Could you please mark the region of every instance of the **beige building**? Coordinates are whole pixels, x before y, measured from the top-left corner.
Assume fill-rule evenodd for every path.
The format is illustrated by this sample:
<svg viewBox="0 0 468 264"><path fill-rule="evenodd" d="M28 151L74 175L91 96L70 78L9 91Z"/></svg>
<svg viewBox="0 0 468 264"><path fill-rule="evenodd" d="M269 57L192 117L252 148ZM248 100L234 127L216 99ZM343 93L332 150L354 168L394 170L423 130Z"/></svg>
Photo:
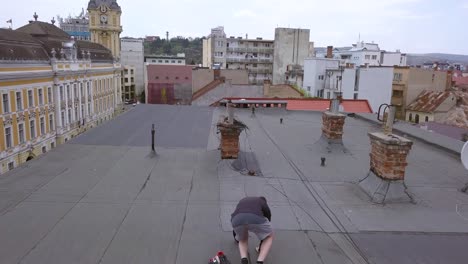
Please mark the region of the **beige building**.
<svg viewBox="0 0 468 264"><path fill-rule="evenodd" d="M121 19L122 11L116 0L90 0L88 4L89 22L89 29L91 36L91 42L98 43L111 50L112 54L115 58L119 58L121 49L120 34L122 32Z"/></svg>
<svg viewBox="0 0 468 264"><path fill-rule="evenodd" d="M441 92L437 91L425 91L420 94L418 98L407 107L406 111L406 121L416 123L438 122L442 123L444 118L451 109L456 106L457 100L456 95L448 91Z"/></svg>
<svg viewBox="0 0 468 264"><path fill-rule="evenodd" d="M134 66L125 65L123 66L122 77L122 97L123 101L127 102L137 100L136 87L136 78L135 73L136 75L136 67Z"/></svg>
<svg viewBox="0 0 468 264"><path fill-rule="evenodd" d="M89 42L70 39L69 35L52 24L37 21L33 21L27 25L16 30L0 29L0 93L2 97L0 111L0 173L6 172L72 138L104 121L112 118L121 102L120 83L120 64L114 62L110 51L101 45Z"/></svg>
<svg viewBox="0 0 468 264"><path fill-rule="evenodd" d="M251 39L239 37L231 37L227 38L223 27L213 28L207 39L203 40L203 66L213 69L247 70L250 84L255 84L262 85L265 80L272 80L273 76L273 64L274 40L265 40L261 38Z"/></svg>
<svg viewBox="0 0 468 264"><path fill-rule="evenodd" d="M409 104L416 100L421 93L425 90L430 91L437 91L442 92L451 87L451 77L448 72L438 71L427 69L404 67L394 67L394 74L392 88L392 94L391 103L396 106L396 119L406 120L406 109Z"/></svg>

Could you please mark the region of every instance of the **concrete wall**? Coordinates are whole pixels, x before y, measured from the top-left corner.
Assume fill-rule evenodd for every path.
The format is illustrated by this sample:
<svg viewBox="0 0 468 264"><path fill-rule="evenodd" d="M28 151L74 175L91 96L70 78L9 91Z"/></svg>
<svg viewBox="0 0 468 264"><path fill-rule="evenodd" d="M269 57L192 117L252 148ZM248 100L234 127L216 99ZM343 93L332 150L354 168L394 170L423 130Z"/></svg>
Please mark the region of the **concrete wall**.
<svg viewBox="0 0 468 264"><path fill-rule="evenodd" d="M317 96L317 91L323 89L325 84L325 72L327 68L331 68L338 69L339 64L339 60L332 59L318 58L308 58L304 60L304 76L303 87L307 92L310 89L309 95L313 96ZM320 75L324 76L323 80L319 80Z"/></svg>
<svg viewBox="0 0 468 264"><path fill-rule="evenodd" d="M304 65L304 59L308 57L310 48L310 30L306 29L278 28L275 29L274 51L273 74L273 84L282 84L286 83L285 75L288 65L293 64Z"/></svg>
<svg viewBox="0 0 468 264"><path fill-rule="evenodd" d="M343 99L354 99L356 94L359 92L355 91L356 73L357 70L353 68L348 68L343 71L342 85Z"/></svg>
<svg viewBox="0 0 468 264"><path fill-rule="evenodd" d="M264 90L264 97L275 98L301 98L303 97L299 92L289 85L285 84L275 85L265 84L263 88Z"/></svg>
<svg viewBox="0 0 468 264"><path fill-rule="evenodd" d="M254 98L263 98L263 86L251 85L232 85L227 82L221 85L220 85L199 98L193 101L191 105L204 106L208 106L226 97L231 97Z"/></svg>
<svg viewBox="0 0 468 264"><path fill-rule="evenodd" d="M192 93L196 92L214 80L214 70L210 69L195 69L193 70L192 71Z"/></svg>
<svg viewBox="0 0 468 264"><path fill-rule="evenodd" d="M246 70L231 70L225 69L227 70L221 70L221 76L226 78L226 80L231 80L231 81L233 85L245 85L249 84L249 78L248 71Z"/></svg>
<svg viewBox="0 0 468 264"><path fill-rule="evenodd" d="M424 90L437 91L445 91L447 83L447 73L445 72L430 70L415 68L410 68L408 72L408 87L406 95L406 105L407 105L414 101Z"/></svg>
<svg viewBox="0 0 468 264"><path fill-rule="evenodd" d="M395 52L382 52L381 66L406 66L406 55L402 55L401 53Z"/></svg>
<svg viewBox="0 0 468 264"><path fill-rule="evenodd" d="M202 63L203 67L207 67L211 68L212 60L212 51L211 42L211 38L207 38L209 39L203 39L203 48Z"/></svg>
<svg viewBox="0 0 468 264"><path fill-rule="evenodd" d="M210 69L196 69L192 71L192 75L193 93L199 90L214 80L214 70ZM249 84L248 70L231 70L225 69L227 70L221 70L220 76L226 78L226 80L231 80L232 85L245 85Z"/></svg>
<svg viewBox="0 0 468 264"><path fill-rule="evenodd" d="M362 67L357 71L359 71L358 88L358 99L366 99L371 106L374 113L377 112L380 105L385 103L390 104L392 95L393 69L392 67L374 67L366 68Z"/></svg>
<svg viewBox="0 0 468 264"><path fill-rule="evenodd" d="M192 86L189 84L177 84L175 85L174 86L174 95L175 103L177 104L181 104L188 105L191 103L192 95Z"/></svg>
<svg viewBox="0 0 468 264"><path fill-rule="evenodd" d="M121 64L130 66L135 68L135 80L136 94L137 96L143 91L145 87L144 76L144 55L143 40L137 39L121 39Z"/></svg>
<svg viewBox="0 0 468 264"><path fill-rule="evenodd" d="M416 123L416 116L419 116L419 122L417 123L426 123L426 119L427 117L427 122L432 122L437 121L437 118L435 114L422 112L412 111L407 111L406 114L406 120L407 122Z"/></svg>

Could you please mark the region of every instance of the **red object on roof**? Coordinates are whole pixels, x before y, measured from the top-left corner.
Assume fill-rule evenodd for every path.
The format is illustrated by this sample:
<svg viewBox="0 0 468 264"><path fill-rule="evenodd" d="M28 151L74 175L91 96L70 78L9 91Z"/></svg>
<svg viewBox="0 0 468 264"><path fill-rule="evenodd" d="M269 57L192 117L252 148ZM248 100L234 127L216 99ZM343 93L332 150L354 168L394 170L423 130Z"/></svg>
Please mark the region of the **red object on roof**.
<svg viewBox="0 0 468 264"><path fill-rule="evenodd" d="M179 84L183 83L192 84L192 70L193 66L179 65L148 65L147 68L148 83L156 83L163 84L161 83L170 84Z"/></svg>
<svg viewBox="0 0 468 264"><path fill-rule="evenodd" d="M330 105L330 100L326 99L300 99L296 100L288 100L287 110L292 110L313 111L325 111L329 109ZM372 109L369 104L367 100L348 100L344 99L342 102L344 112L351 113L373 113Z"/></svg>
<svg viewBox="0 0 468 264"><path fill-rule="evenodd" d="M239 100L243 101L248 105L252 100L253 102L264 101L266 104L271 103L275 103L281 101L287 102L286 110L313 111L326 111L330 109L331 99L305 99L275 98L246 98L228 97L220 100L217 102L224 100L233 100L231 101ZM367 100L362 100L344 99L341 104L343 107L343 111L349 113L373 113L372 109Z"/></svg>
<svg viewBox="0 0 468 264"><path fill-rule="evenodd" d="M454 81L456 86L468 85L468 77L454 77L453 80Z"/></svg>

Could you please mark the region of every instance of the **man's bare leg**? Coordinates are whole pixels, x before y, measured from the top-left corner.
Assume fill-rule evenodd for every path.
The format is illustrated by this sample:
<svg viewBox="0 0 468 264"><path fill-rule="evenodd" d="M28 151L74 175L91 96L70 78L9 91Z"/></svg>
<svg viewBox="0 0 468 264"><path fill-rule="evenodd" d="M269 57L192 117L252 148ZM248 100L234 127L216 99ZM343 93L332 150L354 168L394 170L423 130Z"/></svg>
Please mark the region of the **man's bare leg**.
<svg viewBox="0 0 468 264"><path fill-rule="evenodd" d="M262 241L261 248L257 261L259 261L263 262L264 260L267 256L271 248L273 240L273 234L272 234L266 238Z"/></svg>

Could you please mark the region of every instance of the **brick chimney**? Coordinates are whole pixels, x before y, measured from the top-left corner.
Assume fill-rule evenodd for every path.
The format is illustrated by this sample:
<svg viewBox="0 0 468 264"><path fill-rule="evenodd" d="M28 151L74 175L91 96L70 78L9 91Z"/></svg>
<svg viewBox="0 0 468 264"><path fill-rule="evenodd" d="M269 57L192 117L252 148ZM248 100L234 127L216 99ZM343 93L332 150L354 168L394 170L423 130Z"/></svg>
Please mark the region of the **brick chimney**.
<svg viewBox="0 0 468 264"><path fill-rule="evenodd" d="M404 183L405 175L405 170L408 164L407 157L412 147L413 142L405 138L392 134L388 135L381 132L369 133L371 145L370 160L370 171L366 178L360 181L359 185L369 194L373 202L379 203L400 202L411 202L412 198L406 191L406 187Z"/></svg>
<svg viewBox="0 0 468 264"><path fill-rule="evenodd" d="M333 46L327 46L327 53L326 58L330 58L329 59L333 58Z"/></svg>
<svg viewBox="0 0 468 264"><path fill-rule="evenodd" d="M239 138L240 134L246 127L244 124L233 118L232 111L230 115L232 120L231 122L229 116L220 116L217 126L219 133L220 131L221 137L220 147L221 151L221 159L237 159L239 151Z"/></svg>
<svg viewBox="0 0 468 264"><path fill-rule="evenodd" d="M335 113L327 111L322 114L322 136L330 143L342 143L343 129L345 121L346 116L342 114L338 113Z"/></svg>

